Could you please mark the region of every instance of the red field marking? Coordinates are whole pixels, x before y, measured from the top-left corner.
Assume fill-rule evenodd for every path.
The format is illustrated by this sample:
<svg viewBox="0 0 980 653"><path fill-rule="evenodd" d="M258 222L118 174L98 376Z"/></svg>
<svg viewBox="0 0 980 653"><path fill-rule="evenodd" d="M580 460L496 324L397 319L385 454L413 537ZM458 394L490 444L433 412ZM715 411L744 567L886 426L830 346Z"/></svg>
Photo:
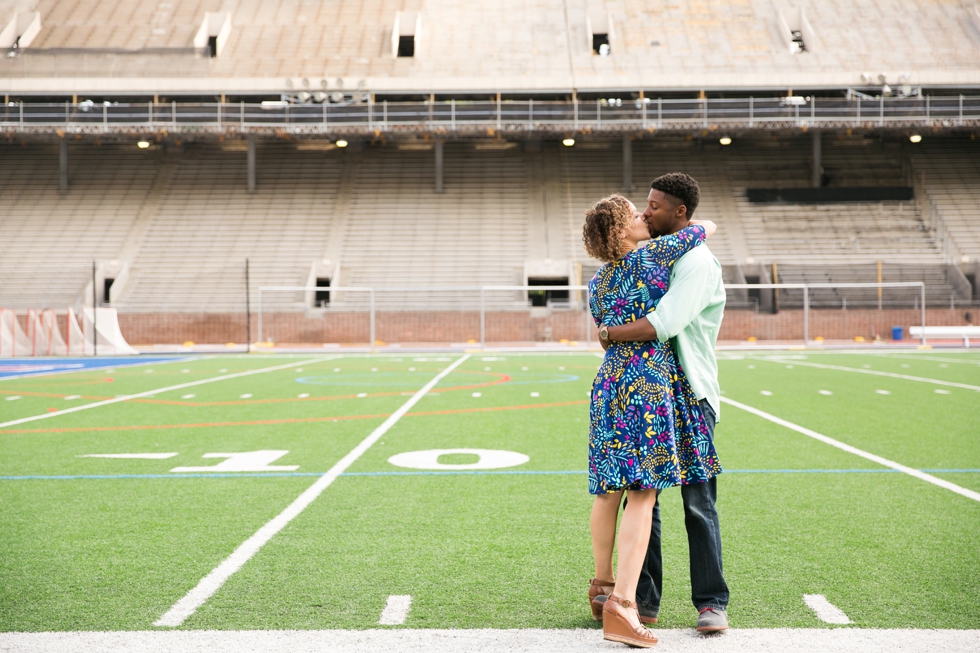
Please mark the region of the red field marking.
<svg viewBox="0 0 980 653"><path fill-rule="evenodd" d="M122 431L225 427L234 426L269 425L299 423L307 423L387 418L391 414L368 414L343 416L299 418L226 422L217 422L159 425L141 425L94 427L71 427L59 428L2 430L0 434L24 434ZM431 411L406 412L406 417L518 410L559 407L588 404L588 400L576 400L576 401L510 406L487 407Z"/></svg>

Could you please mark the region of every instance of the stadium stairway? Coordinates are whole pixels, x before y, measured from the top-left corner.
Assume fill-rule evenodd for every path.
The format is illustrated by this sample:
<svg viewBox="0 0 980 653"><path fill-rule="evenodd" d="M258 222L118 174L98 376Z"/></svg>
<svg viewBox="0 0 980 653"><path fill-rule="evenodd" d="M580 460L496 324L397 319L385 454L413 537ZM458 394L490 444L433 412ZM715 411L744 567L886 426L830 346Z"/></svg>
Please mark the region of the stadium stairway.
<svg viewBox="0 0 980 653"><path fill-rule="evenodd" d="M942 213L947 227L961 253L975 260L980 256L980 230L976 227L980 219L980 143L973 141L964 141L948 139L928 139L912 150L911 160L914 172L923 180L925 188Z"/></svg>

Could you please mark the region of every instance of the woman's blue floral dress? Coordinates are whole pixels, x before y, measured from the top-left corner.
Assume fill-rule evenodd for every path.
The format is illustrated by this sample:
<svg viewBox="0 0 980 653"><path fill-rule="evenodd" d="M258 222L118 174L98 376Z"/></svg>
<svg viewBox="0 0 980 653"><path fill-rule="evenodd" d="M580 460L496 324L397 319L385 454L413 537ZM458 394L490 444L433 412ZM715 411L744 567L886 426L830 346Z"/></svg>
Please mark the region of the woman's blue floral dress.
<svg viewBox="0 0 980 653"><path fill-rule="evenodd" d="M603 494L626 489L661 489L679 484L701 484L722 471L698 402L669 343L654 342L613 342L607 350L593 385L591 397L589 453L589 491L593 494ZM657 239L600 268L589 284L591 313L598 325L616 326L640 319L654 309L666 291L672 266L686 252L705 241L704 228L696 225Z"/></svg>

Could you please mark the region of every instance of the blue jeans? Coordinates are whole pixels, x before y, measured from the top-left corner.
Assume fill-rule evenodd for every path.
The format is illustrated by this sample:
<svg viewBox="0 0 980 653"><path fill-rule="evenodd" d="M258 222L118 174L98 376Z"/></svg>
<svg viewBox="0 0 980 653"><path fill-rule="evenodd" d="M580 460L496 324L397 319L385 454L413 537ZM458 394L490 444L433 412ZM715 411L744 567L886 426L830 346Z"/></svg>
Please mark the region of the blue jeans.
<svg viewBox="0 0 980 653"><path fill-rule="evenodd" d="M692 601L696 609L712 608L726 610L729 600L729 590L723 575L722 552L719 519L715 505L717 495L716 476L705 483L681 486L689 548ZM654 506L650 538L647 553L638 583L636 596L638 604L650 610L659 611L662 595L662 580L661 525L659 499ZM710 434L713 439L716 417L707 401L701 400L701 405Z"/></svg>

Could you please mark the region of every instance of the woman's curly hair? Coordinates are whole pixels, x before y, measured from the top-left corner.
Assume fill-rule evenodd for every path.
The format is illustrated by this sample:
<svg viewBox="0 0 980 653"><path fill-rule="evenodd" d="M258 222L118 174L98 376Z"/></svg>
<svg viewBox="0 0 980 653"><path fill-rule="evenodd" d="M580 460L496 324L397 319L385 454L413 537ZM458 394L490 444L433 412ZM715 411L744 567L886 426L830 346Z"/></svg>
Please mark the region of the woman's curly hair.
<svg viewBox="0 0 980 653"><path fill-rule="evenodd" d="M611 195L598 201L585 212L586 219L583 229L583 240L586 251L591 257L604 262L615 262L623 255L622 240L634 216L633 210L628 200L620 195Z"/></svg>

